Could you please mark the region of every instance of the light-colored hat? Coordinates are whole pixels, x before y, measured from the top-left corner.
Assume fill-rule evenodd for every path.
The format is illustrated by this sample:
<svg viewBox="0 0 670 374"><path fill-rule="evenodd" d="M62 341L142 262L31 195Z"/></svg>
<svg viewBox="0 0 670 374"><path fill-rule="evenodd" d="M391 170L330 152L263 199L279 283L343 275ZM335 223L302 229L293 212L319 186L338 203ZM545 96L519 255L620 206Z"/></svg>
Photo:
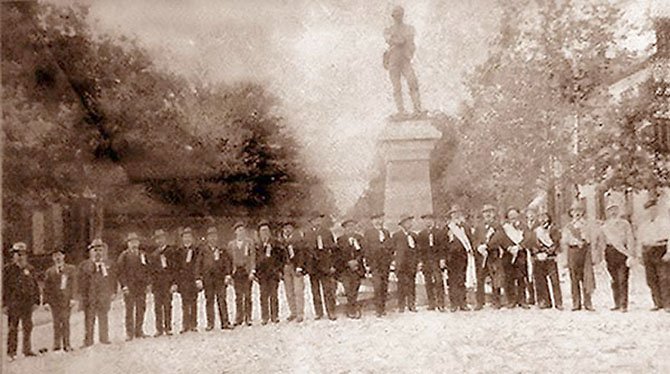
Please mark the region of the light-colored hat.
<svg viewBox="0 0 670 374"><path fill-rule="evenodd" d="M189 234L193 235L193 232L191 228L189 227L187 227L183 229L181 233L181 236L184 236L185 234Z"/></svg>
<svg viewBox="0 0 670 374"><path fill-rule="evenodd" d="M233 226L233 231L234 231L241 227L245 227L245 226L244 222L240 221L237 221Z"/></svg>
<svg viewBox="0 0 670 374"><path fill-rule="evenodd" d="M455 213L458 212L464 212L458 204L456 204L451 207L451 208L447 213L448 216L450 216Z"/></svg>
<svg viewBox="0 0 670 374"><path fill-rule="evenodd" d="M357 221L355 219L351 218L347 218L343 220L341 224L342 227L346 227L349 224L357 224Z"/></svg>
<svg viewBox="0 0 670 374"><path fill-rule="evenodd" d="M128 234L126 238L126 242L129 242L135 240L139 241L140 239L137 233L133 232L132 232Z"/></svg>
<svg viewBox="0 0 670 374"><path fill-rule="evenodd" d="M481 211L482 213L490 211L495 212L497 210L493 205L489 204L484 204Z"/></svg>
<svg viewBox="0 0 670 374"><path fill-rule="evenodd" d="M207 235L214 234L218 234L218 231L216 227L209 227L206 232Z"/></svg>
<svg viewBox="0 0 670 374"><path fill-rule="evenodd" d="M152 239L163 236L167 236L167 233L162 229L157 229L156 231L155 229L153 236L152 234Z"/></svg>
<svg viewBox="0 0 670 374"><path fill-rule="evenodd" d="M96 248L105 248L106 246L106 245L101 238L95 238L88 246L88 250L90 250Z"/></svg>
<svg viewBox="0 0 670 374"><path fill-rule="evenodd" d="M27 252L27 247L26 243L22 242L17 242L13 244L10 250L10 253Z"/></svg>

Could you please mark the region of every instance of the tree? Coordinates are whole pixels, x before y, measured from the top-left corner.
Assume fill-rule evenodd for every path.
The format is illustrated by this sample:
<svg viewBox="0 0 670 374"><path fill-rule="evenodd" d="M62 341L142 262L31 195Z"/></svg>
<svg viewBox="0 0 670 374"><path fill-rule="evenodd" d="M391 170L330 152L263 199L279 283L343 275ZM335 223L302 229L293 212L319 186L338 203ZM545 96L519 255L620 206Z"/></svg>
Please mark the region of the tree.
<svg viewBox="0 0 670 374"><path fill-rule="evenodd" d="M476 69L468 81L472 101L461 109L457 133L460 138L458 151L442 185L450 199L466 203L493 202L503 206L512 205L524 205L538 195L552 195L557 181L563 184L559 189L572 185L581 179L575 168L575 157L588 133L584 130L603 122L601 109L605 104L600 92L608 77L615 73L630 60L627 52L618 47L617 27L621 24L621 12L608 2L546 1L539 3L528 1L500 2L503 12L500 37L494 42L489 59Z"/></svg>

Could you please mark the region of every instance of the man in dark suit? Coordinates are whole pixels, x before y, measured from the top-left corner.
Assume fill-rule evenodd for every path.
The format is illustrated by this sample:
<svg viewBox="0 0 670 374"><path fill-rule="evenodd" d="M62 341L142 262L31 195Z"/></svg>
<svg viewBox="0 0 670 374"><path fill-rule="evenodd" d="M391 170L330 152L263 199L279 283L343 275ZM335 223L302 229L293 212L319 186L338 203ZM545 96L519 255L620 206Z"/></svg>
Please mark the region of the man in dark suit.
<svg viewBox="0 0 670 374"><path fill-rule="evenodd" d="M361 316L361 311L358 302L358 294L361 283L361 279L365 276L363 242L363 237L356 233L355 229L357 222L352 219L346 219L341 223L345 233L337 239L337 245L336 268L338 269L347 299L347 317L358 320Z"/></svg>
<svg viewBox="0 0 670 374"><path fill-rule="evenodd" d="M528 244L526 250L527 266L526 283L524 293L524 297L526 298L527 304L532 305L536 304L536 292L534 282L533 269L535 264L532 258L531 248L536 241L535 234L535 229L539 226L539 222L537 218L537 212L536 207L528 206L525 211L524 233L525 241Z"/></svg>
<svg viewBox="0 0 670 374"><path fill-rule="evenodd" d="M227 286L232 283L231 272L232 274L232 260L228 252L219 246L218 230L214 226L207 229L207 245L199 251L196 261L196 280L198 288L204 288L206 303L206 308L207 324L206 331L210 331L214 329L215 322L214 305L216 304L222 329L231 329L228 312L227 303Z"/></svg>
<svg viewBox="0 0 670 374"><path fill-rule="evenodd" d="M197 307L197 303L198 289L196 285L195 265L199 250L195 242L193 231L188 226L181 232L181 246L177 251L176 259L178 270L177 286L181 297L182 309L182 329L179 333L196 332L198 323L197 316L198 312Z"/></svg>
<svg viewBox="0 0 670 374"><path fill-rule="evenodd" d="M282 274L284 259L284 252L272 234L269 222L263 219L258 225L259 235L259 240L258 251L256 255L256 275L258 278L260 290L260 300L262 325L266 325L270 321L274 323L279 323L278 312L279 307L278 300L278 287Z"/></svg>
<svg viewBox="0 0 670 374"><path fill-rule="evenodd" d="M12 263L5 266L3 270L3 311L8 317L8 333L7 354L10 360L16 358L18 342L18 326L20 321L22 326L23 336L23 354L27 357L36 355L31 350L32 318L32 313L38 306L40 302L40 294L34 269L28 262L28 256L27 245L21 241L11 247Z"/></svg>
<svg viewBox="0 0 670 374"><path fill-rule="evenodd" d="M366 230L364 237L365 243L363 247L365 252L365 258L370 269L374 291L374 302L377 317L385 316L386 303L388 292L388 284L389 272L393 251L391 235L383 226L383 214L380 213L371 215L372 228Z"/></svg>
<svg viewBox="0 0 670 374"><path fill-rule="evenodd" d="M245 323L248 327L252 325L252 305L251 292L253 281L256 277L256 248L255 243L247 236L246 229L244 222L237 222L233 227L235 238L228 243L228 252L232 259L233 266L232 276L234 285L236 308L235 326L239 326Z"/></svg>
<svg viewBox="0 0 670 374"><path fill-rule="evenodd" d="M402 313L406 306L410 312L416 312L415 280L416 276L418 260L418 247L416 235L411 231L414 221L414 217L406 214L401 216L398 223L400 230L394 233L392 237L393 242L395 269L398 280L398 311Z"/></svg>
<svg viewBox="0 0 670 374"><path fill-rule="evenodd" d="M143 249L140 249L140 238L136 233L132 232L127 235L126 242L127 247L119 256L117 262L117 275L124 296L125 314L126 341L130 341L134 338L146 338L143 328L146 305L146 293L149 282L149 265L146 254Z"/></svg>
<svg viewBox="0 0 670 374"><path fill-rule="evenodd" d="M288 321L294 320L299 323L304 320L304 276L306 273L306 259L303 238L301 233L295 231L295 224L292 220L288 220L283 225L282 232L279 238L279 245L284 249L284 263L283 278L286 297L290 312Z"/></svg>
<svg viewBox="0 0 670 374"><path fill-rule="evenodd" d="M177 272L178 270L175 255L177 254L174 248L167 244L167 234L163 229L157 229L153 236L156 245L156 249L149 257L152 290L154 297L154 306L156 330L155 337L163 335L172 335L172 304L173 294L176 290Z"/></svg>
<svg viewBox="0 0 670 374"><path fill-rule="evenodd" d="M84 310L85 326L85 331L84 348L93 345L94 331L94 325L97 317L98 323L100 344L110 344L108 330L108 314L113 296L116 292L116 281L113 276L111 267L104 262L104 252L107 246L101 239L94 239L88 247L89 253L89 258L81 263L78 268L79 280L78 284L81 297L82 306Z"/></svg>
<svg viewBox="0 0 670 374"><path fill-rule="evenodd" d="M54 265L47 269L45 273L44 290L44 302L50 307L52 316L54 335L54 351L62 350L71 351L70 338L70 317L71 311L75 304L76 285L77 275L75 266L70 264L66 264L64 260L65 256L63 249L59 249L52 253L52 258Z"/></svg>
<svg viewBox="0 0 670 374"><path fill-rule="evenodd" d="M324 314L324 301L327 315L330 320L336 320L335 311L336 299L335 301L337 284L335 279L336 271L334 264L333 253L336 247L335 241L332 233L328 228L324 227L324 215L319 213L312 213L310 216L310 222L311 228L305 232L305 238L304 242L309 255L309 273L316 321L322 319Z"/></svg>
<svg viewBox="0 0 670 374"><path fill-rule="evenodd" d="M472 232L469 226L465 222L465 215L461 208L456 204L448 213L450 217L450 222L448 225L448 245L447 256L448 288L450 303L450 309L453 313L458 310L465 311L469 311L466 298L466 285L468 266L469 257L474 255L474 249L472 243Z"/></svg>
<svg viewBox="0 0 670 374"><path fill-rule="evenodd" d="M485 204L482 209L483 222L477 226L474 233L473 242L476 248L475 254L477 277L476 300L475 310L481 310L485 303L485 285L487 277L491 279L492 297L491 304L496 309L500 309L501 305L501 290L504 285L504 274L501 259L501 253L498 248L491 247L491 241L495 234L501 231L503 227L496 221L496 209L493 205Z"/></svg>
<svg viewBox="0 0 670 374"><path fill-rule="evenodd" d="M505 276L505 295L507 303L507 307L512 308L519 306L525 309L530 308L527 304L525 295L527 276L527 253L526 248L531 248L532 244L525 235L518 208L509 208L506 214L506 221L502 226L502 230L495 234L492 240L491 247L496 249L502 252L501 261L503 265Z"/></svg>
<svg viewBox="0 0 670 374"><path fill-rule="evenodd" d="M425 227L418 235L418 241L421 265L422 272L424 276L426 292L428 300L428 310L435 310L444 311L445 305L445 295L444 284L440 263L444 264L446 260L446 241L444 237L443 232L436 227L435 218L433 214L425 214L421 217L425 223Z"/></svg>

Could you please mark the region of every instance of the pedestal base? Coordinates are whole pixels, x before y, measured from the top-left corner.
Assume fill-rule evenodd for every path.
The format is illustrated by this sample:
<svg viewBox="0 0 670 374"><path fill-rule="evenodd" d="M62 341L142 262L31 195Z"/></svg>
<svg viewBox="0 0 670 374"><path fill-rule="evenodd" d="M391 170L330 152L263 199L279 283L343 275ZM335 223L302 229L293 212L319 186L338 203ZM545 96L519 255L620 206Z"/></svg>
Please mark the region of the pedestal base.
<svg viewBox="0 0 670 374"><path fill-rule="evenodd" d="M442 134L432 126L429 120L388 121L382 134L381 141L382 149L385 160L386 174L384 197L384 211L389 228L394 229L399 217L405 213L417 216L428 213L433 213L433 205L430 175L430 155L437 141L441 138Z"/></svg>

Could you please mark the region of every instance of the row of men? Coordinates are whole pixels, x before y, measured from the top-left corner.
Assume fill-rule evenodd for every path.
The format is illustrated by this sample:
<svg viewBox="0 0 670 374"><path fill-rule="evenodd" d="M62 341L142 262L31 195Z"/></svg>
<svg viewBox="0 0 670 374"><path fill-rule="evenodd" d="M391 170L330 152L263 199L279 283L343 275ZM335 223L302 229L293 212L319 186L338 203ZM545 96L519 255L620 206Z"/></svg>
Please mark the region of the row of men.
<svg viewBox="0 0 670 374"><path fill-rule="evenodd" d="M258 225L258 239L251 237L243 223L234 224L235 238L224 248L220 248L217 228L207 229L205 246L199 246L190 228L182 230L179 248L168 245L166 231L156 230L153 236L155 249L143 250L138 234L130 233L126 239L126 247L113 266L104 261L105 244L98 238L89 245L89 258L76 267L65 264L63 252L53 253L54 266L47 270L44 289L45 303L50 306L54 323L54 349L71 349L69 339L69 316L77 293L85 316L85 347L93 344L94 323L97 318L101 344L109 343L107 313L119 283L124 296L127 339L142 338L148 285L154 296L156 336L172 334L172 299L175 292L180 293L182 306L182 333L197 331L197 294L204 290L206 302L207 331L214 329L217 313L221 330L251 324L251 288L254 281L259 282L262 325L278 321L278 286L283 279L290 312L289 321L303 322L304 316L304 277L308 274L316 319L335 319L335 293L338 281L342 283L347 298L346 315L351 318L361 318L358 291L363 277L368 276L372 279L376 315L383 316L386 312L389 273L394 272L398 281L398 311L415 311L415 278L418 271L423 273L430 310L445 310L447 294L451 311L467 310L466 286L476 287L476 310L482 309L485 302L484 284L490 282L492 289L491 305L500 309L504 295L506 308L523 307L537 303L539 307L563 309L556 256L561 251L567 252L573 310L592 310L591 293L595 286L593 273L594 255L602 249L612 280L614 310L626 311L628 304L628 273L631 263L639 257L630 222L620 218L617 204L607 205L607 221L593 225L584 219L584 208L578 204L570 208L571 221L561 230L554 226L548 214L526 209L524 218L516 207L508 209L501 223L496 218L496 208L488 204L482 208L483 223L470 228L462 210L456 206L448 212L449 224L439 229L434 216L424 214L425 230L413 233L414 217L405 214L398 222L400 229L392 235L384 227L382 214L371 216L372 227L361 235L356 232L357 221L349 219L342 222L344 233L337 239L325 225L323 214L311 214L309 228L303 232L297 231L293 222L285 222L278 236L273 235L270 224L265 220ZM22 322L24 337L24 354L30 356L31 312L39 302L39 292L33 270L27 262L25 243L13 246L14 261L4 271L4 304L9 317L8 355L16 356L18 324ZM667 221L659 218L655 200L646 205L651 217L640 226L637 233L656 310L670 311L670 266L667 242L670 231ZM229 284L235 289L236 316L234 326L229 320L226 299ZM444 289L443 272L447 275L448 294Z"/></svg>

